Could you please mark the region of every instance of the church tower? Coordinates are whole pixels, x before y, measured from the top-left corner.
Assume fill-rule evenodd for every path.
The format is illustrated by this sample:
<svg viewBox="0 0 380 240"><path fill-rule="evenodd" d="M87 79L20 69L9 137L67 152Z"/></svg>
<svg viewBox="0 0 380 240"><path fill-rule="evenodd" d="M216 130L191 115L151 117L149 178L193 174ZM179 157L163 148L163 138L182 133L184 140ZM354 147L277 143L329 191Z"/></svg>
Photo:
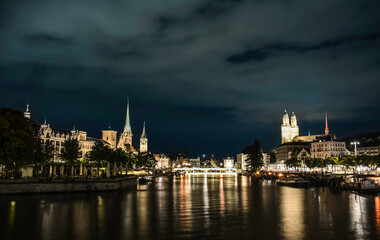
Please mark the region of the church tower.
<svg viewBox="0 0 380 240"><path fill-rule="evenodd" d="M120 140L118 144L118 148L122 148L124 150L129 152L133 150L132 143L132 138L133 136L130 123L129 106L129 98L128 96L127 101L126 122L125 123L124 129L120 137Z"/></svg>
<svg viewBox="0 0 380 240"><path fill-rule="evenodd" d="M117 131L111 130L111 128L110 126L108 130L102 130L102 139L110 144L110 148L114 150L116 150L117 138Z"/></svg>
<svg viewBox="0 0 380 240"><path fill-rule="evenodd" d="M291 134L291 126L289 122L289 116L285 109L285 111L283 117L283 122L281 126L281 134L282 144L287 142L291 142L292 141Z"/></svg>
<svg viewBox="0 0 380 240"><path fill-rule="evenodd" d="M328 123L327 116L327 112L325 112L325 135L328 136L329 134Z"/></svg>
<svg viewBox="0 0 380 240"><path fill-rule="evenodd" d="M28 119L32 118L31 117L31 113L29 111L29 104L27 104L26 109L26 111L24 113L24 117Z"/></svg>
<svg viewBox="0 0 380 240"><path fill-rule="evenodd" d="M293 138L299 136L299 128L297 124L297 121L296 116L294 112L292 112L291 121L291 140L293 140Z"/></svg>
<svg viewBox="0 0 380 240"><path fill-rule="evenodd" d="M145 122L144 122L142 134L140 138L140 153L144 153L148 151L148 141L145 130Z"/></svg>

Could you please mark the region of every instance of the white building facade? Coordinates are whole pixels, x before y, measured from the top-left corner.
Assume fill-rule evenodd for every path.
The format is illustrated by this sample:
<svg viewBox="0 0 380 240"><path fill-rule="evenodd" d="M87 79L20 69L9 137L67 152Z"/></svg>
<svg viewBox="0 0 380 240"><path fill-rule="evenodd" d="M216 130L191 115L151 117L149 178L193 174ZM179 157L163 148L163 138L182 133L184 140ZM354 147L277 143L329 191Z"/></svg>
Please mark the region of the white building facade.
<svg viewBox="0 0 380 240"><path fill-rule="evenodd" d="M346 143L341 141L320 141L316 142L312 142L311 145L310 152L311 158L320 158L337 157L341 157L345 156L350 155L350 151L346 149Z"/></svg>

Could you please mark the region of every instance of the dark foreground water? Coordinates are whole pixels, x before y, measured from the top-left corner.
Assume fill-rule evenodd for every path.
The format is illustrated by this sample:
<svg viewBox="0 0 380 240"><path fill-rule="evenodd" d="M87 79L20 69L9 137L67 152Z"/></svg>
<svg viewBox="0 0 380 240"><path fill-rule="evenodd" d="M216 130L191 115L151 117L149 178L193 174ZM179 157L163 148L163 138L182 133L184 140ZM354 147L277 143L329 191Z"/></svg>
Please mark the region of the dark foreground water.
<svg viewBox="0 0 380 240"><path fill-rule="evenodd" d="M380 235L380 198L368 195L361 196L348 192L334 192L326 188L299 189L277 186L271 181L253 182L248 177L226 176L222 179L218 175L205 177L201 176L186 176L184 180L178 179L158 178L155 183L139 187L137 191L125 192L28 195L0 196L0 239L149 239L350 239L378 239Z"/></svg>

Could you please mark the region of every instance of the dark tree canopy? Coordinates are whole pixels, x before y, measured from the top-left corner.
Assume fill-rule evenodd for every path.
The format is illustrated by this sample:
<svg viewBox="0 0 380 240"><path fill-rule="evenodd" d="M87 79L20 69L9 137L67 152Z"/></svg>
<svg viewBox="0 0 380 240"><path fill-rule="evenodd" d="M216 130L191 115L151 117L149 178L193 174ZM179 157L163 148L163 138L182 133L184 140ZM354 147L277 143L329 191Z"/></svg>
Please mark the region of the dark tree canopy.
<svg viewBox="0 0 380 240"><path fill-rule="evenodd" d="M275 163L277 160L277 152L274 148L270 153L270 163Z"/></svg>
<svg viewBox="0 0 380 240"><path fill-rule="evenodd" d="M257 140L255 140L254 145L246 147L245 147L243 151L248 154L247 163L247 172L251 173L254 171L260 170L263 165L264 165L263 160L263 156L261 146L259 141Z"/></svg>
<svg viewBox="0 0 380 240"><path fill-rule="evenodd" d="M39 148L38 127L32 120L26 119L20 111L8 109L0 108L0 164L5 165L7 169L16 171L20 168L34 163L36 156L37 149Z"/></svg>
<svg viewBox="0 0 380 240"><path fill-rule="evenodd" d="M77 162L78 159L80 155L80 151L79 142L77 139L67 139L63 144L63 148L60 156L67 164L72 165Z"/></svg>

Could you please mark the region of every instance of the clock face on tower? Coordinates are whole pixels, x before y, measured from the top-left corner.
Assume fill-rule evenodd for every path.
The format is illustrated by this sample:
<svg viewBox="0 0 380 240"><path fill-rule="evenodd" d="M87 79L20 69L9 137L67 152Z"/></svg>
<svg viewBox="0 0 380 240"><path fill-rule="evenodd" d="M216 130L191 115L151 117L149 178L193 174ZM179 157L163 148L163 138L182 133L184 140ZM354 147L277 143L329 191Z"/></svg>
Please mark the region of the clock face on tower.
<svg viewBox="0 0 380 240"><path fill-rule="evenodd" d="M142 145L143 144L146 144L146 140L141 140Z"/></svg>

